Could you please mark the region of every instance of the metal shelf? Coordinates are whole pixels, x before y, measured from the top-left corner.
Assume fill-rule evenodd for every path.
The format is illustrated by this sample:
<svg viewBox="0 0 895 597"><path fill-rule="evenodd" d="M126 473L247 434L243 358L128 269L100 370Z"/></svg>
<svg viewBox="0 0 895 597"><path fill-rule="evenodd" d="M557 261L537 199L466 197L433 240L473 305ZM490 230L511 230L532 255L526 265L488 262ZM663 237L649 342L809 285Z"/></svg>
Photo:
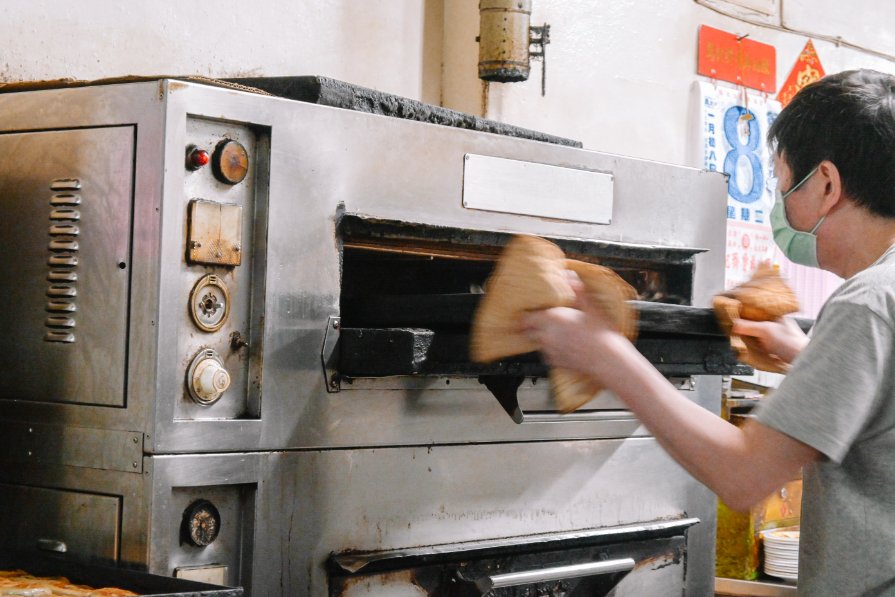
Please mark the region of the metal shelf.
<svg viewBox="0 0 895 597"><path fill-rule="evenodd" d="M797 597L797 585L783 582L762 581L752 581L715 577L715 597L725 596L742 597Z"/></svg>

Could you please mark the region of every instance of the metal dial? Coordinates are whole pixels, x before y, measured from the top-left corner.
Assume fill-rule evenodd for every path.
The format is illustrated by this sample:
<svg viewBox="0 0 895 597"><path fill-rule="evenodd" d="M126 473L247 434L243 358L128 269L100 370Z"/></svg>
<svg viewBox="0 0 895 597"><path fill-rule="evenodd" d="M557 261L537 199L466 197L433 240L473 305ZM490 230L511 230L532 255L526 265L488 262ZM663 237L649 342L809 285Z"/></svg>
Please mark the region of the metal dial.
<svg viewBox="0 0 895 597"><path fill-rule="evenodd" d="M203 331L212 332L219 330L226 323L230 309L230 301L229 292L223 281L217 275L206 275L197 281L190 295L190 313L195 324Z"/></svg>
<svg viewBox="0 0 895 597"><path fill-rule="evenodd" d="M183 516L182 534L185 540L197 547L204 547L212 543L218 536L221 524L220 515L216 507L210 502L206 500L198 500L189 505Z"/></svg>
<svg viewBox="0 0 895 597"><path fill-rule="evenodd" d="M246 176L249 165L248 153L245 147L237 141L230 139L226 139L218 143L212 156L212 168L215 177L223 183L234 185L242 181Z"/></svg>
<svg viewBox="0 0 895 597"><path fill-rule="evenodd" d="M201 405L207 406L216 402L230 386L231 378L217 352L211 349L202 349L194 358L187 372L187 388L192 399Z"/></svg>

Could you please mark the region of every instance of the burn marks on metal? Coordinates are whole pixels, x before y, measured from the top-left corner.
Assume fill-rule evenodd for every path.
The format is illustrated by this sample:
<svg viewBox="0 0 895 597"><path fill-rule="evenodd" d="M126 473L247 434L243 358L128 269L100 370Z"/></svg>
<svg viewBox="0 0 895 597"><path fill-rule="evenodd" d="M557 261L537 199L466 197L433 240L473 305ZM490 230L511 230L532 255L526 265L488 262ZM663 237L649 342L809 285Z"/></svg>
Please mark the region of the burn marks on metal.
<svg viewBox="0 0 895 597"><path fill-rule="evenodd" d="M326 77L312 76L294 77L273 77L228 79L232 82L257 88L278 96L300 101L411 120L477 131L574 147L583 147L581 142L474 116L469 114L351 84Z"/></svg>
<svg viewBox="0 0 895 597"><path fill-rule="evenodd" d="M444 545L394 551L333 554L327 563L329 577L330 597L351 595L356 588L416 586L424 595L450 597L482 596L497 597L519 597L533 595L608 595L627 575L640 576L635 586L658 569L673 568L663 573L683 584L687 529L699 519L682 519L632 527L608 528L576 533L511 538L479 543ZM602 568L585 573L579 571L587 567ZM626 566L600 566L624 561Z"/></svg>
<svg viewBox="0 0 895 597"><path fill-rule="evenodd" d="M221 524L221 517L217 508L209 500L197 500L189 505L183 514L181 525L181 542L198 547L206 547L215 541L219 535Z"/></svg>
<svg viewBox="0 0 895 597"><path fill-rule="evenodd" d="M504 232L453 228L421 223L370 218L354 214L343 214L337 222L339 235L349 244L353 241L365 241L376 242L386 245L391 243L414 244L422 249L429 247L441 247L441 253L457 252L465 247L474 248L484 257L490 255L495 257L515 234ZM598 258L601 264L614 260L624 261L631 265L659 264L692 266L695 255L706 251L700 248L636 245L606 241L550 238L571 258Z"/></svg>
<svg viewBox="0 0 895 597"><path fill-rule="evenodd" d="M444 332L430 329L384 328L343 328L340 333L339 374L348 377L375 377L397 375L436 375L545 377L548 367L533 353L489 364L473 364L468 356L469 334ZM650 337L644 336L636 341L635 346L660 372L669 376L750 374L752 370L736 360L726 336L696 337L681 334L663 334ZM713 317L710 310L706 309L706 317Z"/></svg>

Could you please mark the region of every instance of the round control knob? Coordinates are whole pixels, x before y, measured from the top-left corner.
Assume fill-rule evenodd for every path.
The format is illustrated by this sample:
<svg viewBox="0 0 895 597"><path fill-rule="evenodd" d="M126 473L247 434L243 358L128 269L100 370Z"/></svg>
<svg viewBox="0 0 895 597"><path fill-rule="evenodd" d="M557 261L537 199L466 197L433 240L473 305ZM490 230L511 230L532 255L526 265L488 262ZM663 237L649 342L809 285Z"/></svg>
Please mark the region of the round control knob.
<svg viewBox="0 0 895 597"><path fill-rule="evenodd" d="M188 374L187 383L190 395L196 402L202 405L210 405L217 401L230 386L231 379L220 358L214 350L206 349L197 354L190 367Z"/></svg>
<svg viewBox="0 0 895 597"><path fill-rule="evenodd" d="M222 182L232 185L238 184L246 177L249 165L248 152L242 144L232 139L226 139L218 143L212 156L212 168L215 177Z"/></svg>
<svg viewBox="0 0 895 597"><path fill-rule="evenodd" d="M204 547L215 541L219 534L221 521L219 512L213 504L206 500L197 500L188 506L183 515L183 520L181 529L182 539L191 544L198 547Z"/></svg>
<svg viewBox="0 0 895 597"><path fill-rule="evenodd" d="M213 332L218 330L226 323L230 309L230 299L228 290L223 281L217 275L209 274L199 279L191 292L190 299L190 312L195 325L205 332Z"/></svg>

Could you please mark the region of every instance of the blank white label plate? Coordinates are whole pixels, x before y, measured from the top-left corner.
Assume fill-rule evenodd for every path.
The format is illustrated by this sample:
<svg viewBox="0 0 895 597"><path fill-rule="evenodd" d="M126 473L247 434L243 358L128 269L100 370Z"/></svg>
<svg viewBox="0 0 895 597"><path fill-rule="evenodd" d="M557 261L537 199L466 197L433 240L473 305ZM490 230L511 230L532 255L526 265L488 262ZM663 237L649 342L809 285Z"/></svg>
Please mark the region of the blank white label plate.
<svg viewBox="0 0 895 597"><path fill-rule="evenodd" d="M463 204L464 208L598 224L610 224L613 204L613 175L608 173L472 154L466 154L464 163Z"/></svg>

